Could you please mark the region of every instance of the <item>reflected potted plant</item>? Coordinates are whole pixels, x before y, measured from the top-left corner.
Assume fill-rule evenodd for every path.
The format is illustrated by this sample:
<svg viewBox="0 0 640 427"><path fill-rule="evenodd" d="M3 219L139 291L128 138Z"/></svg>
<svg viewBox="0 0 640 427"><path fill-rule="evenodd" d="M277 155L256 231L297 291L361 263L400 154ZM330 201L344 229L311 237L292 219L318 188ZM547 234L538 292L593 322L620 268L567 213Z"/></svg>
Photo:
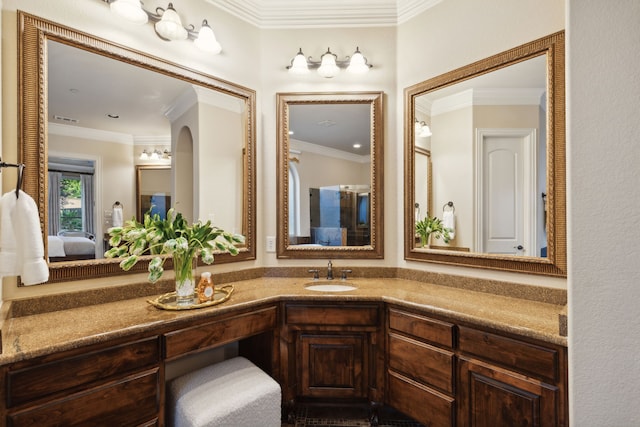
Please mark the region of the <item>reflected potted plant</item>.
<svg viewBox="0 0 640 427"><path fill-rule="evenodd" d="M443 226L442 220L436 217L431 217L427 214L424 219L416 221L415 226L416 234L418 234L420 238L421 247L425 248L429 248L430 244L430 239L432 235L437 239L442 238L445 243L449 243L451 237L449 232L453 231L449 228Z"/></svg>
<svg viewBox="0 0 640 427"><path fill-rule="evenodd" d="M170 209L164 220L157 214L145 213L143 224L133 219L128 221L121 227L113 227L108 230L110 237L109 244L113 247L104 253L106 258L123 258L119 266L127 272L136 264L142 255L156 255L149 263L149 281L154 284L162 277L164 270L163 266L168 254L172 256L175 275L177 305L192 305L195 290L194 269L194 262L199 256L206 265L214 263L214 253L228 253L234 256L238 254L237 244L244 243L244 236L229 233L212 225L210 221L188 224L182 214Z"/></svg>

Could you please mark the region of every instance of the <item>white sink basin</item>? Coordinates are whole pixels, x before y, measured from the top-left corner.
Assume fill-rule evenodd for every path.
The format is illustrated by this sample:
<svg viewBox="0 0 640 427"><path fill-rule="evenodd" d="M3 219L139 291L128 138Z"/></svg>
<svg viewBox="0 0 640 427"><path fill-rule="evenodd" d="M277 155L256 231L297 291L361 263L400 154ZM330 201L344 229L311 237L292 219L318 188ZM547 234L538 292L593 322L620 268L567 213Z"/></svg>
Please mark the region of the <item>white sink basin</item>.
<svg viewBox="0 0 640 427"><path fill-rule="evenodd" d="M331 281L313 281L305 284L305 289L322 292L339 292L352 291L358 288L347 282L341 281L337 281L335 284Z"/></svg>

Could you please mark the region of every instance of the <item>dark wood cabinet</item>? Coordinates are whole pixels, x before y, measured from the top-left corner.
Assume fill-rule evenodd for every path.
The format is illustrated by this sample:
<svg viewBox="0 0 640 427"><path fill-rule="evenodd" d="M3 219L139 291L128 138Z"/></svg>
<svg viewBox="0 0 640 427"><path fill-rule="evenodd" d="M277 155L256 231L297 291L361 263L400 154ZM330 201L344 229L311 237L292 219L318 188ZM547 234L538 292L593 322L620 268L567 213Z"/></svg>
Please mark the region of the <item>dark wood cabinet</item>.
<svg viewBox="0 0 640 427"><path fill-rule="evenodd" d="M120 343L96 346L60 353L16 363L5 368L6 386L6 423L10 426L60 426L93 425L97 426L128 425L162 425L161 403L164 392L164 380L161 365L161 347L158 335Z"/></svg>
<svg viewBox="0 0 640 427"><path fill-rule="evenodd" d="M382 306L378 304L358 303L289 303L284 306L281 358L283 365L282 371L287 372L283 389L283 396L286 402L291 405L298 399L321 399L360 402L364 401L377 402L382 401L382 388L384 361L383 343L381 333Z"/></svg>
<svg viewBox="0 0 640 427"><path fill-rule="evenodd" d="M457 324L398 307L389 306L387 313L387 386L386 403L412 417L426 426L492 427L531 426L567 426L567 376L566 348L529 339Z"/></svg>
<svg viewBox="0 0 640 427"><path fill-rule="evenodd" d="M459 336L459 385L458 398L459 407L458 416L458 426L491 427L525 425L535 427L567 426L567 381L566 348L502 335L474 328L460 327Z"/></svg>
<svg viewBox="0 0 640 427"><path fill-rule="evenodd" d="M419 308L368 300L292 300L240 308L156 326L148 330L90 345L14 362L0 367L4 387L0 389L0 425L17 426L83 425L164 426L165 363L231 342L237 342L240 354L250 359L280 383L285 411L292 410L296 401L349 404L372 403L374 408L384 404L403 412L428 427L491 427L523 425L545 427L568 427L567 347L507 333L425 312ZM375 410L371 420L374 426L377 420Z"/></svg>
<svg viewBox="0 0 640 427"><path fill-rule="evenodd" d="M390 307L388 311L387 348L388 359L387 380L388 388L386 401L391 406L410 416L426 426L455 426L454 366L455 362L453 349L454 339L454 325L448 322L432 319L422 315Z"/></svg>

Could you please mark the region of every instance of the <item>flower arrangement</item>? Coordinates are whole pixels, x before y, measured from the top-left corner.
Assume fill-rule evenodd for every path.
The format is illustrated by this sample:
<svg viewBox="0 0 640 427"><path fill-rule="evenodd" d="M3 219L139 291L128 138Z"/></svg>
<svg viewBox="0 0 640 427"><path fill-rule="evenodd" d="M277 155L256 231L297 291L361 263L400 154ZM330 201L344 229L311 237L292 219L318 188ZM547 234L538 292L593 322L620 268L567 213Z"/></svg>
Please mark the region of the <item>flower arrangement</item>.
<svg viewBox="0 0 640 427"><path fill-rule="evenodd" d="M453 231L449 228L443 226L442 220L436 217L431 217L427 214L424 219L416 221L415 225L416 233L420 236L422 248L423 247L429 246L430 236L433 235L438 239L442 238L445 243L449 243L451 237L449 232Z"/></svg>
<svg viewBox="0 0 640 427"><path fill-rule="evenodd" d="M142 255L156 255L151 261L148 268L149 272L148 280L154 283L162 277L164 270L163 265L167 258L160 255L172 255L176 280L176 293L180 296L180 286L187 286L183 294L193 296L193 260L200 256L205 264L212 264L214 260L214 252L229 253L234 256L239 253L236 245L244 242L244 236L229 233L212 225L209 220L205 223L199 222L189 225L182 214L170 209L164 220L157 214L145 214L143 224L133 219L125 222L124 226L111 228L108 230L110 237L109 244L113 247L104 253L106 258L124 258L120 263L120 267L126 271L130 270L139 260Z"/></svg>

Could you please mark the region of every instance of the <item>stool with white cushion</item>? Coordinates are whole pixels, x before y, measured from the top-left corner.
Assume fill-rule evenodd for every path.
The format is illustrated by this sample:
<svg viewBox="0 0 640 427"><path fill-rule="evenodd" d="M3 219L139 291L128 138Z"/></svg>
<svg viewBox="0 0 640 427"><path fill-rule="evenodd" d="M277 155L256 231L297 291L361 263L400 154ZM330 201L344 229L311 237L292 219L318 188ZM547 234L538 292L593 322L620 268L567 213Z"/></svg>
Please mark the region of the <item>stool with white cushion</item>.
<svg viewBox="0 0 640 427"><path fill-rule="evenodd" d="M167 401L172 417L168 422L176 427L202 427L206 426L231 427L281 427L281 389L276 381L244 357L236 357L195 371L174 379L170 383Z"/></svg>

